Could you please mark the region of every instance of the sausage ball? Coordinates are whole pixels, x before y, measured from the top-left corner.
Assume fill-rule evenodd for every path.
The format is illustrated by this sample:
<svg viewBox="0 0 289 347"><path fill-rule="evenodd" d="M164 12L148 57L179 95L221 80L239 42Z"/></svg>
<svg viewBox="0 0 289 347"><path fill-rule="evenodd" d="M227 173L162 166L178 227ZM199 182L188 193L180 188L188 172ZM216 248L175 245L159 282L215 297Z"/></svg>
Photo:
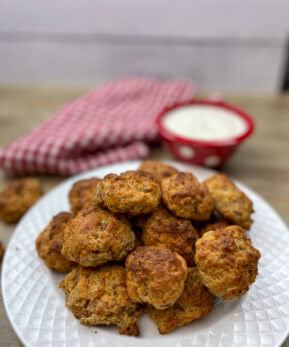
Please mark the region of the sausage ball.
<svg viewBox="0 0 289 347"><path fill-rule="evenodd" d="M165 178L169 177L177 173L179 171L178 170L161 162L154 160L147 160L143 162L139 168L140 172L141 171L149 172L158 182L160 182Z"/></svg>
<svg viewBox="0 0 289 347"><path fill-rule="evenodd" d="M81 266L76 267L73 271L69 273L59 286L64 292L66 296L66 306L83 325L118 325L120 334L139 336L139 328L137 322L138 318L141 314L142 310L139 305L132 302L127 294L125 269L121 266L116 264L107 264L99 268L85 268Z"/></svg>
<svg viewBox="0 0 289 347"><path fill-rule="evenodd" d="M195 247L195 243L198 238L198 233L192 225L191 221L176 217L169 212L165 207L161 206L147 218L143 228L142 239L145 246L164 246L181 255L186 260L188 265L194 264Z"/></svg>
<svg viewBox="0 0 289 347"><path fill-rule="evenodd" d="M135 236L127 220L123 217L118 218L110 212L106 210L90 208L90 209L81 210L68 224L65 230L65 240L62 249L62 254L68 259L87 267L92 267L101 265L112 260L118 261L126 257L129 252L134 249Z"/></svg>
<svg viewBox="0 0 289 347"><path fill-rule="evenodd" d="M224 220L225 221L220 221L218 222L205 224L204 226L199 229L199 234L201 238L206 232L214 230L221 230L228 226L229 226L229 224L228 222Z"/></svg>
<svg viewBox="0 0 289 347"><path fill-rule="evenodd" d="M246 229L249 229L252 223L251 215L254 211L252 202L243 192L239 190L233 182L227 176L222 174L218 174L211 177L204 181L204 183L209 190L214 200L215 207L218 212L226 218L236 224Z"/></svg>
<svg viewBox="0 0 289 347"><path fill-rule="evenodd" d="M163 334L167 333L173 330L177 327L186 325L197 319L204 317L214 308L214 297L210 294L206 288L201 282L200 276L197 267L192 268L188 268L188 275L185 284L184 290L182 294L173 306L170 307L163 310L159 310L148 304L146 307L146 311L151 319L155 322L160 333Z"/></svg>
<svg viewBox="0 0 289 347"><path fill-rule="evenodd" d="M203 184L199 183L195 176L187 172L181 172L163 180L161 183L162 193L162 198L164 203L169 210L178 217L200 221L208 220L213 210L213 200L207 188Z"/></svg>
<svg viewBox="0 0 289 347"><path fill-rule="evenodd" d="M67 272L72 270L76 265L76 263L70 261L61 255L61 251L64 241L64 230L68 222L72 218L72 214L67 212L61 212L54 216L48 225L38 236L36 240L36 249L39 257L43 259L48 268L52 269L59 272Z"/></svg>
<svg viewBox="0 0 289 347"><path fill-rule="evenodd" d="M126 259L127 282L128 295L133 302L148 303L159 309L163 309L173 305L180 296L184 288L184 283L187 276L187 268L186 261L178 254L164 247L152 246L143 246L135 249Z"/></svg>
<svg viewBox="0 0 289 347"><path fill-rule="evenodd" d="M241 227L234 225L225 228L221 230L215 230L207 232L196 242L196 250L195 261L200 273L202 282L213 295L220 297L226 300L230 300L235 298L239 298L244 295L255 280L258 270L258 261L260 257L260 252L252 246L252 244Z"/></svg>
<svg viewBox="0 0 289 347"><path fill-rule="evenodd" d="M159 204L161 193L160 187L158 183L149 173L140 171L128 171L120 175L110 174L104 177L103 182L103 189L102 194L105 205L110 210L115 213L127 213L131 215L137 215L149 213L156 209Z"/></svg>
<svg viewBox="0 0 289 347"><path fill-rule="evenodd" d="M32 205L39 199L42 194L40 183L37 179L28 178L26 179L18 180L8 185L6 189L0 193L0 219L8 223L17 222Z"/></svg>
<svg viewBox="0 0 289 347"><path fill-rule="evenodd" d="M101 193L101 184L102 180L97 178L89 178L91 179L86 179L78 181L79 182L74 183L69 193L69 202L73 213L76 214L82 209L92 206L102 206L103 204Z"/></svg>

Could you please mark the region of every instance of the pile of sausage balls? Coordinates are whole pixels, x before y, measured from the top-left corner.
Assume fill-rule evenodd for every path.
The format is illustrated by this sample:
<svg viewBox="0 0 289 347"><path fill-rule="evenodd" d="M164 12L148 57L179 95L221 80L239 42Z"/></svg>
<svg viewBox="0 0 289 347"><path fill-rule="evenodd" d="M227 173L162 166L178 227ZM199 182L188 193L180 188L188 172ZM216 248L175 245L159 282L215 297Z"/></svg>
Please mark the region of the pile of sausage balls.
<svg viewBox="0 0 289 347"><path fill-rule="evenodd" d="M179 172L174 168L157 161L144 161L137 171L128 171L119 175L109 174L102 179L94 178L78 181L72 187L69 194L71 212L62 212L56 215L36 239L36 247L38 254L49 268L61 272L69 272L59 286L65 293L67 307L83 325L117 325L121 334L138 336L140 332L137 322L142 313L146 312L155 323L161 334L168 333L177 327L189 324L194 320L204 317L213 309L216 296L225 300L237 299L244 295L255 280L258 270L259 251L253 247L245 232L251 226L252 203L244 193L239 190L227 176L218 174L200 183L193 174L186 172Z"/></svg>

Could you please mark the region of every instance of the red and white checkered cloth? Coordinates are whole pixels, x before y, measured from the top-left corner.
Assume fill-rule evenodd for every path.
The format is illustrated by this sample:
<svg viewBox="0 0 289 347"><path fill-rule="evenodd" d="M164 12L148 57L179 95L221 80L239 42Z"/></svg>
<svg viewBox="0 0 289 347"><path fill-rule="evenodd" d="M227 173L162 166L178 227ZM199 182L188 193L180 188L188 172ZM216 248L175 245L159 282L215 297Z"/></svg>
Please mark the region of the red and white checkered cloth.
<svg viewBox="0 0 289 347"><path fill-rule="evenodd" d="M132 77L111 82L66 105L59 110L57 114L29 134L4 148L0 152L0 167L9 174L20 175L35 173L43 173L69 175L111 163L126 160L146 157L150 151L146 143L158 140L157 128L155 124L156 116L165 108L177 102L183 102L193 99L196 89L194 85L186 81L173 81L163 82L151 79L138 77Z"/></svg>

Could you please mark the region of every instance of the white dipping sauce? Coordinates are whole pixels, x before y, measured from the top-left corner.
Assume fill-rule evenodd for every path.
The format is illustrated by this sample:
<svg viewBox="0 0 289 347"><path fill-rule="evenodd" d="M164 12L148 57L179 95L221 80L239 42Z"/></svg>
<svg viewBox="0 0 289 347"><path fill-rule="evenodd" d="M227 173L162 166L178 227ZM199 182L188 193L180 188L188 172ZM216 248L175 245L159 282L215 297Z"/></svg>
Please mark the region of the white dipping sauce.
<svg viewBox="0 0 289 347"><path fill-rule="evenodd" d="M247 129L247 124L243 119L234 113L221 107L218 107L206 105L187 105L172 110L167 113L163 119L162 122L165 128L176 135L189 139L206 140L204 141L213 140L227 140L242 135Z"/></svg>

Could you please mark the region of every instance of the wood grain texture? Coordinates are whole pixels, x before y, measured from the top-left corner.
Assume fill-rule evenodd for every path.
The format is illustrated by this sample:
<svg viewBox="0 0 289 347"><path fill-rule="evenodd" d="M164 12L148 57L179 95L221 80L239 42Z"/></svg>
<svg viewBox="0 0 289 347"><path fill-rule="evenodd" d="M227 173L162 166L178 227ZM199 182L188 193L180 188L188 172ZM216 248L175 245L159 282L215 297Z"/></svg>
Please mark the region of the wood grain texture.
<svg viewBox="0 0 289 347"><path fill-rule="evenodd" d="M120 76L135 75L147 75L159 78L190 78L197 84L208 90L260 92L277 92L281 85L281 76L283 72L284 47L240 46L225 45L206 41L187 43L182 41L150 40L142 40L137 38L125 40L118 38L111 40L106 36L103 41L101 38L92 36L90 40L82 42L74 41L64 42L53 36L51 42L41 42L42 38L31 41L16 42L12 41L0 42L0 82L8 84L38 84L75 86L80 85L93 85L97 82L112 79Z"/></svg>
<svg viewBox="0 0 289 347"><path fill-rule="evenodd" d="M181 2L173 0L125 0L121 1L107 0L92 1L88 0L53 0L41 2L37 0L1 0L0 7L0 31L58 32L75 33L105 33L147 35L161 35L211 38L226 37L251 40L261 38L279 40L286 38L288 31L288 16L289 4L287 0L244 0L240 1L222 0L182 0Z"/></svg>
<svg viewBox="0 0 289 347"><path fill-rule="evenodd" d="M280 96L228 95L224 95L226 100L250 113L256 122L256 131L252 137L241 146L239 150L226 164L221 170L247 185L261 195L275 208L289 225L289 101L289 94ZM3 147L40 124L58 109L63 104L80 96L88 90L84 88L27 88L0 87L0 147ZM0 346L21 346L6 317L2 303L0 300L0 328L2 332ZM45 190L48 191L64 179L54 176L41 176L40 178ZM6 244L15 226L0 223L0 240ZM169 154L160 145L152 149L151 157L161 159L171 159ZM1 172L0 177L0 190L12 179L5 177ZM283 346L289 347L289 339Z"/></svg>
<svg viewBox="0 0 289 347"><path fill-rule="evenodd" d="M182 0L181 4L174 0L125 0L118 2L111 0L53 0L42 2L35 0L1 0L0 8L0 83L5 84L19 83L24 84L81 85L93 85L96 81L110 79L120 75L133 74L148 74L152 76L168 78L185 76L193 79L207 89L214 89L238 91L278 92L282 83L285 60L285 51L289 26L288 18L289 4L288 0L243 0L238 2L229 0Z"/></svg>

